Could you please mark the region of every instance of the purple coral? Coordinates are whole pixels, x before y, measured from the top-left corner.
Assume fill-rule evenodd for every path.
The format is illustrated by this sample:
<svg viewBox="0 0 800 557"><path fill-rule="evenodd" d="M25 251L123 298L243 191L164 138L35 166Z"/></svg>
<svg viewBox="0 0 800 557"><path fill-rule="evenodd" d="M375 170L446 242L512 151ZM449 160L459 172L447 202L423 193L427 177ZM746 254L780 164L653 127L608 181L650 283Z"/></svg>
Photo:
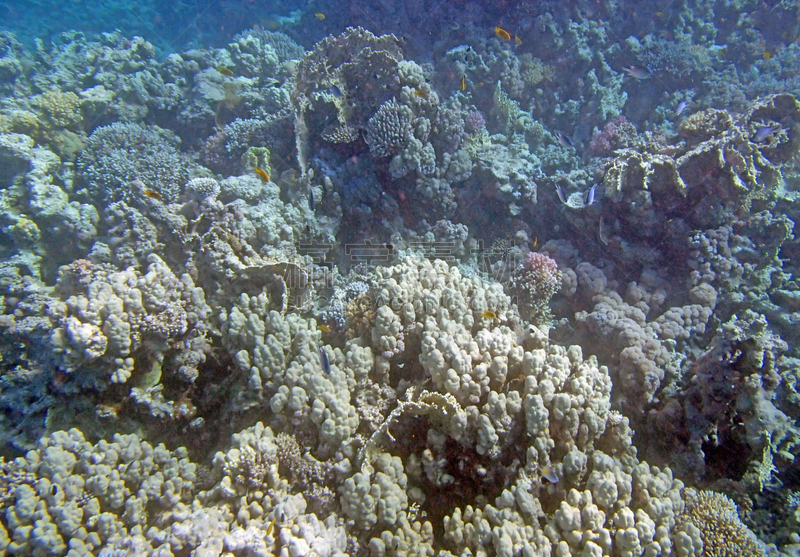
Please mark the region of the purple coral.
<svg viewBox="0 0 800 557"><path fill-rule="evenodd" d="M549 301L561 286L561 275L556 262L546 254L538 252L529 252L523 260L520 266L511 273L509 288L515 297L521 314L524 318L538 325L548 324L550 318Z"/></svg>
<svg viewBox="0 0 800 557"><path fill-rule="evenodd" d="M480 111L475 110L467 113L465 120L465 128L468 132L473 133L481 130L486 127L486 121L484 117Z"/></svg>
<svg viewBox="0 0 800 557"><path fill-rule="evenodd" d="M538 281L542 281L557 286L560 282L560 278L558 268L556 261L544 253L536 252L529 252L523 261L521 267L522 271Z"/></svg>
<svg viewBox="0 0 800 557"><path fill-rule="evenodd" d="M611 156L615 150L628 146L636 133L634 126L627 120L625 116L619 116L606 124L602 130L595 130L589 145L589 150L593 155L600 156Z"/></svg>

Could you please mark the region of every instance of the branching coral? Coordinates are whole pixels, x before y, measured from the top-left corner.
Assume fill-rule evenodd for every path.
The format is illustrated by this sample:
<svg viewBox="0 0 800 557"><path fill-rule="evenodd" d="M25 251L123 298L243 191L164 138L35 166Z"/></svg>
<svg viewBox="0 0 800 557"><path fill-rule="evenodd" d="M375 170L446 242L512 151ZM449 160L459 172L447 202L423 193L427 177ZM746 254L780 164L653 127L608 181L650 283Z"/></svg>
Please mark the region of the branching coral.
<svg viewBox="0 0 800 557"><path fill-rule="evenodd" d="M192 169L192 164L177 149L178 140L170 133L155 126L145 127L132 123L117 123L95 129L89 138L87 147L78 156L78 166L90 196L106 202L130 198L137 194L128 184L136 179L144 182L146 187L156 192L169 201L176 201Z"/></svg>
<svg viewBox="0 0 800 557"><path fill-rule="evenodd" d="M740 520L736 505L726 496L716 492L687 489L685 500L685 510L676 518L676 542L675 551L678 556L703 555L710 557L762 557L767 554L755 536Z"/></svg>
<svg viewBox="0 0 800 557"><path fill-rule="evenodd" d="M385 157L394 155L405 146L409 138L412 114L409 108L399 104L394 99L383 104L368 122L366 140L373 155Z"/></svg>
<svg viewBox="0 0 800 557"><path fill-rule="evenodd" d="M561 274L555 261L546 254L537 252L530 252L516 269L512 273L508 287L517 299L521 315L526 319L540 326L549 324L550 311L549 306L550 300L561 286Z"/></svg>

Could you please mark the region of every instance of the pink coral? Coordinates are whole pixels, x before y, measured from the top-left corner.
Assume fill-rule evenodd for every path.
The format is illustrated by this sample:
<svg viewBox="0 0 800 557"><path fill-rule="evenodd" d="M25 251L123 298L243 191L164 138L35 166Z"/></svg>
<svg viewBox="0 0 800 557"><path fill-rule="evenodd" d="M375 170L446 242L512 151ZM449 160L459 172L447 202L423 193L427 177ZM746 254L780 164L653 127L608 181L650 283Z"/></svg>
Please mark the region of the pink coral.
<svg viewBox="0 0 800 557"><path fill-rule="evenodd" d="M526 274L534 276L537 280L557 284L560 280L558 269L556 261L544 253L538 252L529 252L523 261L522 268Z"/></svg>
<svg viewBox="0 0 800 557"><path fill-rule="evenodd" d="M589 150L592 154L600 156L611 156L616 149L627 147L636 134L634 126L627 120L625 116L619 116L606 124L602 130L595 131L589 145Z"/></svg>
<svg viewBox="0 0 800 557"><path fill-rule="evenodd" d="M531 252L526 255L521 264L511 275L509 289L515 295L521 316L538 325L546 324L550 318L549 302L553 295L559 290L562 278L556 262L545 253Z"/></svg>
<svg viewBox="0 0 800 557"><path fill-rule="evenodd" d="M465 120L465 129L471 133L479 131L486 127L486 121L484 117L481 112L476 110L477 111L471 111L466 115Z"/></svg>

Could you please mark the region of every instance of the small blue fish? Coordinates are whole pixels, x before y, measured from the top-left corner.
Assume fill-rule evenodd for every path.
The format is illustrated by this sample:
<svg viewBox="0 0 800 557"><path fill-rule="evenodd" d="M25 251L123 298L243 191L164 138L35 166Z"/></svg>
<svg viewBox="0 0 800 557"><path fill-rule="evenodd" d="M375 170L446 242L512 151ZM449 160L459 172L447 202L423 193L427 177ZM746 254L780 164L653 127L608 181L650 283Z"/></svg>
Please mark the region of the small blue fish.
<svg viewBox="0 0 800 557"><path fill-rule="evenodd" d="M675 115L678 116L682 114L691 104L691 102L690 101L684 100L678 104L675 110Z"/></svg>
<svg viewBox="0 0 800 557"><path fill-rule="evenodd" d="M776 125L772 126L765 126L758 128L756 132L753 137L753 141L757 143L763 142L770 137L777 131L782 128L780 125Z"/></svg>
<svg viewBox="0 0 800 557"><path fill-rule="evenodd" d="M558 142L560 146L566 149L574 148L574 143L571 138L560 131L556 131L556 137Z"/></svg>
<svg viewBox="0 0 800 557"><path fill-rule="evenodd" d="M336 98L340 98L344 95L343 94L341 90L338 86L334 85L331 85L329 92Z"/></svg>
<svg viewBox="0 0 800 557"><path fill-rule="evenodd" d="M562 186L560 184L556 184L556 192L561 203L566 204L567 202L567 198Z"/></svg>
<svg viewBox="0 0 800 557"><path fill-rule="evenodd" d="M321 367L323 371L327 375L329 375L331 371L329 360L327 354L322 347L319 347L318 352Z"/></svg>
<svg viewBox="0 0 800 557"><path fill-rule="evenodd" d="M591 188L587 193L585 200L585 206L592 206L595 202L600 201L596 197L597 183L591 187Z"/></svg>
<svg viewBox="0 0 800 557"><path fill-rule="evenodd" d="M309 208L311 212L315 212L315 200L314 196L313 189L309 189L308 202Z"/></svg>
<svg viewBox="0 0 800 557"><path fill-rule="evenodd" d="M553 468L549 466L541 466L540 469L541 475L551 483L555 484L559 482L559 478L557 474Z"/></svg>

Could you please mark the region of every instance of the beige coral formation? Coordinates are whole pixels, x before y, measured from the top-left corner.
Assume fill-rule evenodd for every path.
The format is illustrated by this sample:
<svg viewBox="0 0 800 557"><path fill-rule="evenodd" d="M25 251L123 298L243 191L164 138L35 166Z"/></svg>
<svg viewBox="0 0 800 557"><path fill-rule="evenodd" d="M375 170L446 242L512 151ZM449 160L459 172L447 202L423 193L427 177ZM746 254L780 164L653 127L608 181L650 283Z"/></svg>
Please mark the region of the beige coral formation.
<svg viewBox="0 0 800 557"><path fill-rule="evenodd" d="M132 268L117 272L110 266L79 260L68 266L62 267L60 287L64 300L53 312L58 318L58 325L52 332L50 340L56 354L61 355L61 367L70 373L76 366L102 359L109 364L111 382L124 384L134 371L134 360L130 355L147 340L162 344L161 352L195 325L209 309L206 305L203 290L195 286L188 274L177 277L158 256L152 254L148 257L150 264L145 275Z"/></svg>
<svg viewBox="0 0 800 557"><path fill-rule="evenodd" d="M188 551L241 554L342 555L349 548L377 555L560 555L656 556L711 546L713 532L732 532L744 543L754 539L736 519L735 507L721 505L726 514L710 516L703 509L707 498L696 501L669 469L652 466L638 460L628 419L612 409L610 371L578 346L553 346L539 329L526 329L500 284L464 274L445 262L408 258L396 265L374 270L369 293L380 309L368 327L355 327L342 348L325 345L314 321L276 311L267 294L244 295L220 317L225 338L247 380L252 398L271 407L266 419L233 435L230 448L215 454L211 469L199 474L181 449L171 454L158 447L132 451L133 436L91 446L76 432L54 435L41 451L7 469L12 475L14 502L5 494L15 543L32 519L28 510L42 499L80 510L84 498L58 471L80 476L75 482L108 498L105 504L84 506L114 528L102 531L93 519L82 526L53 513L46 529L34 530L30 542L59 553L72 527L85 528L84 544L91 555L99 548ZM139 458L152 460L142 487L135 495L130 476ZM145 504L158 496L163 513L148 516ZM321 369L316 351L322 347L330 359L330 370ZM380 395L382 387L403 392L397 400ZM405 353L385 350L403 340ZM696 298L708 300L712 293L702 290ZM495 312L497 319L482 319L485 311ZM75 467L76 460L87 461L89 468ZM416 353L418 362L400 356ZM110 477L107 485L93 477Z"/></svg>
<svg viewBox="0 0 800 557"><path fill-rule="evenodd" d="M39 108L52 126L59 128L74 128L80 125L82 121L82 114L80 109L81 99L77 94L71 91L64 92L56 90L52 90L38 96L35 103Z"/></svg>
<svg viewBox="0 0 800 557"><path fill-rule="evenodd" d="M399 90L398 64L403 58L398 39L392 35L376 36L364 29L350 27L338 36L329 36L321 41L298 63L295 74L295 89L293 97L296 121L295 130L300 168L304 173L307 168L306 152L309 142L318 136L327 141L337 143L352 141L358 138L358 132L366 129L367 120L376 112L382 101L377 91ZM337 121L336 125L331 127L328 121Z"/></svg>
<svg viewBox="0 0 800 557"><path fill-rule="evenodd" d="M766 553L754 534L740 521L736 504L723 494L703 490L699 491L689 488L684 492L685 506L683 512L678 515L675 531L676 542L675 553L679 556L701 555L709 557L764 557Z"/></svg>
<svg viewBox="0 0 800 557"><path fill-rule="evenodd" d="M754 199L762 198L782 184L782 170L793 165L791 154L791 139L781 124L800 120L800 105L793 95L778 94L755 101L746 114L736 116L724 110L708 109L694 113L681 123L679 130L682 141L675 145L666 145L658 141L645 142L641 149L620 149L608 165L604 180L606 195L616 202L633 200L638 189L663 198L677 194L684 197L688 186L713 188L714 192L738 211L740 207L748 208ZM762 127L776 125L776 131L762 141L757 138L757 133Z"/></svg>
<svg viewBox="0 0 800 557"><path fill-rule="evenodd" d="M530 53L525 53L520 56L520 75L525 84L530 86L534 86L544 81L549 81L553 79L555 75L555 69L549 64L545 63L541 60L533 57Z"/></svg>

